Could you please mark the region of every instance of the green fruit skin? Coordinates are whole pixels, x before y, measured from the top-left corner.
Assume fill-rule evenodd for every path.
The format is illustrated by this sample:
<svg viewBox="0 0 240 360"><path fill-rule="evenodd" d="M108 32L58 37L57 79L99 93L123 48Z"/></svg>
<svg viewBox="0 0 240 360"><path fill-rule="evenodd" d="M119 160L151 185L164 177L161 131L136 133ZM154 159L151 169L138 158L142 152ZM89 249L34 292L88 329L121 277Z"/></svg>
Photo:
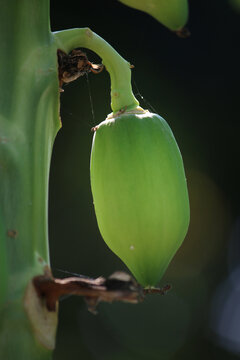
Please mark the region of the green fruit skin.
<svg viewBox="0 0 240 360"><path fill-rule="evenodd" d="M240 11L240 0L229 0L230 2L230 3L236 11Z"/></svg>
<svg viewBox="0 0 240 360"><path fill-rule="evenodd" d="M169 263L185 237L189 223L189 202L186 181L181 154L172 132L165 120L158 115L147 112L141 114L124 114L101 123L94 135L91 156L91 186L98 225L103 238L111 250L119 256L128 267L142 286L154 286L159 282Z"/></svg>
<svg viewBox="0 0 240 360"><path fill-rule="evenodd" d="M137 9L145 12L152 16L161 23L170 29L176 31L180 29L186 25L188 18L188 0L118 0L124 4Z"/></svg>

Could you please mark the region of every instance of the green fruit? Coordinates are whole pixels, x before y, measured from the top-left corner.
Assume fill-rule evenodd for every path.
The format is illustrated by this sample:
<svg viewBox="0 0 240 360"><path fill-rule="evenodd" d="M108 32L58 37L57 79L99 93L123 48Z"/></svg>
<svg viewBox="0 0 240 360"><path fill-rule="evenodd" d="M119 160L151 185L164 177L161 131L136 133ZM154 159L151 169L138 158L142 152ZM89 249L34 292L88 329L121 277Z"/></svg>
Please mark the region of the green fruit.
<svg viewBox="0 0 240 360"><path fill-rule="evenodd" d="M140 109L135 113L130 111L115 117L109 117L98 126L94 134L91 157L91 184L96 215L101 235L111 250L117 254L126 264L139 282L144 286L154 286L159 281L173 256L181 244L186 234L189 223L189 202L185 176L181 154L171 130L165 120L158 115Z"/></svg>
<svg viewBox="0 0 240 360"><path fill-rule="evenodd" d="M240 11L240 0L229 0L231 5L232 5L232 6L236 11Z"/></svg>
<svg viewBox="0 0 240 360"><path fill-rule="evenodd" d="M171 30L176 31L184 27L188 19L188 0L118 0L124 4L137 9L145 12L152 16L160 22Z"/></svg>

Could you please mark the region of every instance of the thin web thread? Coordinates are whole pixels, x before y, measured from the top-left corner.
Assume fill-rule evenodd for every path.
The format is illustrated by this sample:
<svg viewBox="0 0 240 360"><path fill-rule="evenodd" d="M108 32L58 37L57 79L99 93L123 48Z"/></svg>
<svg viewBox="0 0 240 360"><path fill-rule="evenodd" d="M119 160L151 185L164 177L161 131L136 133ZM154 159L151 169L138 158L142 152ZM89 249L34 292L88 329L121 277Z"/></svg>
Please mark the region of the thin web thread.
<svg viewBox="0 0 240 360"><path fill-rule="evenodd" d="M89 82L88 74L86 74L86 78L88 91L90 103L92 119L87 121L84 121L85 124L86 122L91 129L92 127L92 126L96 124L95 121L95 113L94 109L92 96L91 92L91 88L90 81ZM79 122L79 117L77 117L65 104L61 106L61 115L69 115L74 121Z"/></svg>
<svg viewBox="0 0 240 360"><path fill-rule="evenodd" d="M89 78L87 73L86 76L88 88L90 103L91 107L92 119L93 124L95 124L95 114L93 104L92 96L91 92L91 88Z"/></svg>
<svg viewBox="0 0 240 360"><path fill-rule="evenodd" d="M136 92L134 91L135 96L140 98L143 101L149 111L150 110L152 112L157 114L158 113L156 109L151 105L149 101L145 98L143 96L140 92L135 80L133 78L133 84L136 91Z"/></svg>
<svg viewBox="0 0 240 360"><path fill-rule="evenodd" d="M58 268L54 268L53 270L63 273L74 276L85 279L90 279L90 277L88 276L83 275L76 273L65 270L63 270Z"/></svg>
<svg viewBox="0 0 240 360"><path fill-rule="evenodd" d="M158 112L151 104L142 94L141 92L140 92L135 80L134 79L132 80L134 88L134 93L137 98L141 101L144 102L146 108L152 112L156 113L157 114ZM86 74L86 78L88 90L89 97L91 110L92 119L90 123L93 123L89 126L92 126L92 124L96 125L95 118L95 114L92 95L91 89L91 85L89 79L88 74ZM74 120L79 121L79 119L68 109L67 109L65 105L61 110L62 113L62 110L64 114L64 112L71 116Z"/></svg>

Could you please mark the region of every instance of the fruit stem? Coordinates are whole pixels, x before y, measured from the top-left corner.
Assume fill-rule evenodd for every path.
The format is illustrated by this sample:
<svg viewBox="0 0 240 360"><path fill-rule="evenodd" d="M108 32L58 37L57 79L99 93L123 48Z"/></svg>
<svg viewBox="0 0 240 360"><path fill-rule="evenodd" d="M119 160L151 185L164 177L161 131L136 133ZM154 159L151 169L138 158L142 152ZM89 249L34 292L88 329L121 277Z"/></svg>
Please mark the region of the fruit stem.
<svg viewBox="0 0 240 360"><path fill-rule="evenodd" d="M53 33L60 49L68 53L74 48L81 47L89 49L93 51L102 58L102 62L105 66L110 75L111 81L111 107L114 114L122 110L131 110L137 107L139 103L132 92L130 63L121 57L115 49L102 38L88 28L76 28Z"/></svg>

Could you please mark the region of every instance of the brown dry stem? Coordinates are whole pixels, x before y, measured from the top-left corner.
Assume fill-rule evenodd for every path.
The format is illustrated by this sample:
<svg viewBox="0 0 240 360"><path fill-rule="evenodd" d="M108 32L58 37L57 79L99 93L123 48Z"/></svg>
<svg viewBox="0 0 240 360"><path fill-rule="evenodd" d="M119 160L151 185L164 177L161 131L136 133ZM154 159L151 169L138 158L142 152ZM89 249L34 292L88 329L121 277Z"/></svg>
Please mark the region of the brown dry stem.
<svg viewBox="0 0 240 360"><path fill-rule="evenodd" d="M75 295L82 296L85 298L89 311L96 313L96 307L99 302L108 302L119 301L131 303L137 303L142 302L146 294L158 294L163 295L170 289L170 285L167 285L163 288L153 288L143 289L129 274L122 272L116 272L107 278L101 277L95 279L83 277L70 277L63 279L55 278L47 274L34 277L33 282L39 296L45 299L46 306L49 311L55 311L57 302L60 297L67 295Z"/></svg>

